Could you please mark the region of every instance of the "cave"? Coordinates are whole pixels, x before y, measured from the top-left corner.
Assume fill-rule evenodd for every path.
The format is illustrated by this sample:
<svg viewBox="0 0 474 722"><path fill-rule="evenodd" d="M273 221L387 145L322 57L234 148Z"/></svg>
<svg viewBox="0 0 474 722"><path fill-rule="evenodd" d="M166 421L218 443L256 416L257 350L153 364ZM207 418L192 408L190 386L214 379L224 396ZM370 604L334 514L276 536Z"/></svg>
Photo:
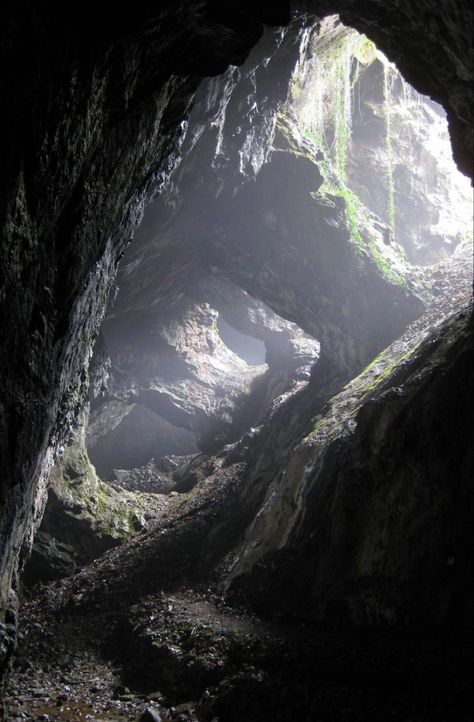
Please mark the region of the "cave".
<svg viewBox="0 0 474 722"><path fill-rule="evenodd" d="M2 163L0 485L0 718L6 720L130 720L172 722L408 721L469 720L472 713L472 578L473 380L472 9L461 2L326 3L309 0L246 3L194 1L107 9L7 3L0 9L4 116Z"/></svg>

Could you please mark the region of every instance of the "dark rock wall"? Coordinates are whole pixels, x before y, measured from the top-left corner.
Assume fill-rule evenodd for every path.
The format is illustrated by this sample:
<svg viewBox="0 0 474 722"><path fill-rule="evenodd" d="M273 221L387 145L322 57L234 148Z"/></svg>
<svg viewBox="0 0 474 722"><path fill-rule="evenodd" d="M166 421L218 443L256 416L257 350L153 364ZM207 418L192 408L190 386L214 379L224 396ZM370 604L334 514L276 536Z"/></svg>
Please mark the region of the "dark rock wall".
<svg viewBox="0 0 474 722"><path fill-rule="evenodd" d="M27 2L3 4L1 14L2 106L7 109L2 137L2 273L0 325L2 329L0 435L2 472L0 530L2 552L0 562L0 610L5 611L21 545L32 530L33 517L40 517L44 494L37 491L44 484L54 456L81 407L87 387L87 363L119 257L140 218L145 197L153 189L157 190L175 163L186 110L200 75L224 72L229 62L240 63L261 34L260 19L286 20L285 14L259 8L246 12L198 3L162 4L154 16L142 3L134 8L134 17L115 9L111 15L87 3L76 10L34 6Z"/></svg>
<svg viewBox="0 0 474 722"><path fill-rule="evenodd" d="M2 330L1 365L0 448L2 473L0 527L0 609L8 624L14 620L14 600L10 593L20 548L31 532L34 518L41 514L48 469L81 408L86 391L88 359L119 256L132 236L147 193L159 188L175 164L185 115L199 76L223 73L229 64L240 64L262 33L261 23L284 24L288 19L287 2L265 3L164 2L152 11L145 2L107 12L92 3L60 7L24 2L4 2L1 11L1 85L4 128L1 138L2 174L2 268L0 326ZM445 105L449 115L457 161L468 173L471 169L470 100L471 61L470 30L472 10L464 3L379 2L319 4L315 11L342 10L344 20L366 32L397 63L413 84ZM2 628L1 666L10 653L13 627Z"/></svg>
<svg viewBox="0 0 474 722"><path fill-rule="evenodd" d="M274 479L267 489L239 550L231 555L230 566L234 594L259 609L341 624L434 626L442 624L472 625L472 535L474 459L472 443L474 428L469 399L474 385L473 366L472 309L468 308L429 335L419 346L396 341L364 372L323 407L309 432L293 434L291 408L287 410L286 427L275 417L257 443L257 470L248 469L254 484L247 483L241 497L242 509L257 499L263 479ZM277 436L286 453L279 470L266 439Z"/></svg>
<svg viewBox="0 0 474 722"><path fill-rule="evenodd" d="M66 447L60 462L56 463L51 473L47 502L39 530L35 535L31 555L26 562L21 578L22 584L30 591L37 582L45 582L75 573L82 566L90 563L107 550L147 527L148 519L152 517L154 509L160 506L160 500L145 493L134 493L127 490L115 488L99 479L89 459L85 445L85 427L81 426L74 434L70 444Z"/></svg>

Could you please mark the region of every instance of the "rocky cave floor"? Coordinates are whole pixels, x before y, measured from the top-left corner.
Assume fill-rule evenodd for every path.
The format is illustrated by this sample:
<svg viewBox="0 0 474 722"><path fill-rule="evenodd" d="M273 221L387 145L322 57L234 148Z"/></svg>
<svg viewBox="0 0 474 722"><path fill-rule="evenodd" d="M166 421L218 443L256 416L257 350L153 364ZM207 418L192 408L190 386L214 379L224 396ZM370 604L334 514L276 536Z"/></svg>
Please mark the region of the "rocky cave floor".
<svg viewBox="0 0 474 722"><path fill-rule="evenodd" d="M239 479L239 463L208 477L198 488L161 506L154 529L141 533L70 578L37 588L31 599L22 604L18 648L6 698L10 720L139 720L233 722L287 722L301 720L320 722L397 720L407 722L455 721L466 722L472 719L471 638L464 630L411 630L326 628L286 619L261 620L240 607L229 607L215 576L208 575L204 584L193 573L188 562L222 503L224 489ZM403 336L409 345L468 300L472 281L471 250L467 248L429 271L434 294L426 313Z"/></svg>
<svg viewBox="0 0 474 722"><path fill-rule="evenodd" d="M392 720L419 722L455 720L466 722L471 719L472 701L470 638L462 631L353 630L315 626L286 619L262 620L240 608L231 608L214 586L207 588L185 584L185 561L209 510L209 497L218 497L222 479L216 475L200 495L195 495L182 517L178 509L163 520L161 533L179 548L164 560L152 576L161 576L164 589L149 593L148 562L136 573L133 586L128 583L129 566L147 558L151 541L160 555L153 532L138 535L126 546L112 551L72 578L45 586L22 610L21 639L8 694L9 720L137 720L239 722L281 721ZM184 526L189 536L179 537Z"/></svg>
<svg viewBox="0 0 474 722"><path fill-rule="evenodd" d="M29 620L23 627L30 640L19 654L10 688L10 720L154 720L188 722L200 720L253 722L303 720L319 722L341 720L395 720L413 722L435 720L467 722L472 719L471 659L468 639L461 633L438 633L319 629L308 626L264 622L223 606L212 594L189 589L170 594L151 595L139 601L137 612L157 629L155 642L162 653L140 659L136 650L132 651L131 665L137 664L132 676L123 661L111 659L89 643L97 633L97 625L110 631L114 609L102 610L91 627L75 620L48 623L32 604L28 609ZM60 593L59 587L48 590L53 595ZM160 658L165 669L158 669ZM153 673L159 680L153 684Z"/></svg>

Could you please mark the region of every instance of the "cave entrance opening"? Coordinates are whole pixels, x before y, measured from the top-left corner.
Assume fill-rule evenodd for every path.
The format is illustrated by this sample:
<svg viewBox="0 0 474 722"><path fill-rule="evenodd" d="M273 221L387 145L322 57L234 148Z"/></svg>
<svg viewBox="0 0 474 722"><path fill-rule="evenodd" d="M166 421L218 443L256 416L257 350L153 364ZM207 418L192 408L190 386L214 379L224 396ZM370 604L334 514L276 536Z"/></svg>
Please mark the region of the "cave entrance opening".
<svg viewBox="0 0 474 722"><path fill-rule="evenodd" d="M292 79L287 126L293 119L305 139L317 149L323 180L318 193L339 196L344 203L352 233L359 242L365 234L375 236L368 214L374 214L383 225L382 236L386 249L379 250L395 267L400 254L414 266L425 266L450 258L454 252L472 244L472 190L470 182L456 167L453 158L446 114L442 106L416 91L404 78L397 68L369 38L342 24L337 15L323 19L316 36L308 32L306 44ZM379 252L373 245L374 258Z"/></svg>
<svg viewBox="0 0 474 722"><path fill-rule="evenodd" d="M136 239L125 256L119 279L120 291L103 325L111 376L105 398L90 412L88 452L101 477L137 488L140 479L158 474L161 489L173 489L169 476L163 486L160 476L190 463L200 453L215 453L256 425L275 400L307 383L320 352L318 339L324 337L328 355L347 354L348 346L360 344L355 355L369 360L426 306L449 305L458 285L469 283L472 239L472 188L453 163L445 110L413 89L373 42L331 15L301 34L298 59L288 76L288 96L272 108L271 124L263 111L261 126L254 110L268 102L268 89L259 95L259 73L267 83L273 70L251 57L243 69L231 69L224 80L209 80L198 97L189 124L200 129L187 149L171 187L150 207ZM327 326L336 323L336 340L327 340ZM363 294L377 310L367 309ZM236 158L240 175L235 182Z"/></svg>

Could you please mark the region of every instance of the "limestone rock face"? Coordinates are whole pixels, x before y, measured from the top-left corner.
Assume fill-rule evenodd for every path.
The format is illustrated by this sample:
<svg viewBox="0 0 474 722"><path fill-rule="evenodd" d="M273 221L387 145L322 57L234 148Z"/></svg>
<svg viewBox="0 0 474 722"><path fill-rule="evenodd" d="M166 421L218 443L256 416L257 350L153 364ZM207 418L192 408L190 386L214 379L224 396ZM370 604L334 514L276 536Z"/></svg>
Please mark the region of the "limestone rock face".
<svg viewBox="0 0 474 722"><path fill-rule="evenodd" d="M57 449L62 446L86 396L88 360L120 254L131 238L148 193L158 189L176 163L187 107L201 76L223 72L230 62L240 64L262 32L261 21L287 22L286 5L245 11L243 17L231 7L224 13L197 2L178 6L166 2L152 17L144 7L137 7L134 18L117 10L112 15L84 5L72 15L52 7L33 10L25 5L1 7L2 106L8 109L2 141L2 276L0 324L2 328L1 385L3 394L1 410L2 506L0 517L1 559L0 611L4 616L21 546L31 536L32 524L39 521L45 500L44 487Z"/></svg>
<svg viewBox="0 0 474 722"><path fill-rule="evenodd" d="M113 487L99 479L89 459L85 445L85 426L84 422L64 452L61 461L53 467L45 512L38 533L35 537L32 554L26 564L22 578L23 583L30 588L38 581L44 582L70 575L131 535L147 527L149 519L153 517L162 504L162 500L147 493L140 493Z"/></svg>
<svg viewBox="0 0 474 722"><path fill-rule="evenodd" d="M361 232L355 230L338 187L319 191L323 180L316 146L302 134L297 123L280 111L285 97L281 88L272 99L267 83L280 53L284 54L287 83L299 55L301 36L289 34L267 64L261 47L252 54L247 65L203 86L190 117L183 161L173 176L173 184L151 207L134 243L125 255L118 280L118 293L108 312L103 331L111 361L110 380L106 396L93 407L87 436L90 456L102 477L114 478L114 468L136 468L165 453L214 452L226 443L235 442L249 426L257 426L275 399L307 382L321 345L332 380L347 380L404 327L423 307L410 276L411 269L402 254L388 253L383 240L383 221L369 218ZM253 367L231 350L220 336L224 324L230 334L244 333L265 343L265 356ZM219 81L226 103L215 92ZM254 106L265 109L257 120Z"/></svg>
<svg viewBox="0 0 474 722"><path fill-rule="evenodd" d="M112 362L112 376L105 402L93 411L89 431L89 447L92 459L100 473L111 473L111 462L118 468L131 468L146 462L154 455L198 453L197 438L209 431L210 426L229 425L241 398L249 394L253 379L265 373L265 367L250 367L221 341L217 327L218 312L206 303L200 305L187 297L187 301L172 309L168 316L158 311L156 316L138 317L129 325L107 323L104 332L110 349ZM110 414L109 409L121 401L123 410L122 418ZM163 308L169 311L170 305L165 302ZM117 456L114 460L114 450L117 446ZM107 424L106 415L111 419Z"/></svg>
<svg viewBox="0 0 474 722"><path fill-rule="evenodd" d="M414 345L403 337L379 356L360 376L349 384L314 416L311 432L289 449L284 474L275 475L231 567L234 587L259 608L292 614L295 610L314 619L364 625L427 625L468 623L471 614L472 594L465 586L472 577L471 537L473 460L472 439L473 425L465 390L472 388L472 315L469 308ZM261 461L259 474L268 462Z"/></svg>
<svg viewBox="0 0 474 722"><path fill-rule="evenodd" d="M387 118L390 126L391 181L393 196L393 210L394 240L402 246L411 262L425 265L450 256L458 245L472 238L472 189L468 179L453 170L451 159L452 155L444 112L441 107L421 97L407 85L393 67L384 70L381 63L377 61L367 70L370 80L361 76L354 95L359 98L352 131L354 157L348 172L351 186L360 190L367 205L389 224L390 204L381 192L380 169L384 169L384 158L387 154ZM362 90L371 86L378 89L378 98L370 97L370 92ZM378 187L367 188L371 178L379 178ZM385 81L386 97L382 98L380 92Z"/></svg>
<svg viewBox="0 0 474 722"><path fill-rule="evenodd" d="M190 137L194 139L193 127L201 128L208 117L207 129L185 150L186 156L174 176L172 190L153 204L132 248L127 252L119 279L119 293L106 325L118 339L128 326L134 339L141 320L160 314L159 303L177 304L181 293L190 298L202 293L202 285L209 285L209 294L214 294L215 281L201 283L203 278L223 278L229 284L264 302L275 313L293 323L318 342L333 368L333 374L348 377L362 368L369 358L397 335L406 323L420 313L423 307L409 276L409 266L401 255L389 257L383 242L382 220L368 221L364 238L355 234L340 193L318 193L323 181L315 145L307 142L294 122L289 122L285 115L275 116L271 134L255 143L260 161L254 171L234 162L244 154L241 136L235 132L235 120L228 105L223 111L207 86L200 94L190 118ZM256 75L252 102L267 101L265 76ZM238 98L247 84L246 65L232 90ZM249 109L245 107L242 123L249 122ZM220 292L220 305L226 293ZM281 98L276 110L284 106Z"/></svg>
<svg viewBox="0 0 474 722"><path fill-rule="evenodd" d="M265 305L211 271L186 265L186 274L179 266L179 255L173 261L170 248L170 263L165 266L167 274L172 267L177 277L172 287L161 283L160 267L145 264L134 273L132 297L120 292L103 328L111 360L110 379L106 394L95 403L88 424L88 448L91 459L102 477L114 478L114 469L130 469L147 463L153 458L171 454L183 455L214 450L238 439L249 426L257 424L275 397L308 380L311 367L318 358L319 343L305 334L294 324L279 317ZM249 347L254 355L247 361L240 354L249 354Z"/></svg>
<svg viewBox="0 0 474 722"><path fill-rule="evenodd" d="M349 192L380 218L387 227L385 244L400 244L410 261L417 264L433 263L452 254L457 245L472 237L472 191L468 179L457 171L453 163L447 120L443 108L413 89L394 66L367 37L343 26L336 16L321 21L319 33L308 33L291 87L291 109L305 137L317 147L322 159L326 186L334 185L331 169L335 171Z"/></svg>
<svg viewBox="0 0 474 722"><path fill-rule="evenodd" d="M441 104L447 112L454 155L459 168L472 179L473 167L473 107L471 102L473 71L473 60L470 33L474 20L472 8L462 3L458 4L428 0L421 5L415 5L408 0L393 0L389 4L374 0L365 3L362 13L359 3L354 0L343 0L337 3L322 1L315 9L310 0L305 0L305 7L322 15L337 12L343 23L367 35L397 67L409 83L420 92Z"/></svg>

